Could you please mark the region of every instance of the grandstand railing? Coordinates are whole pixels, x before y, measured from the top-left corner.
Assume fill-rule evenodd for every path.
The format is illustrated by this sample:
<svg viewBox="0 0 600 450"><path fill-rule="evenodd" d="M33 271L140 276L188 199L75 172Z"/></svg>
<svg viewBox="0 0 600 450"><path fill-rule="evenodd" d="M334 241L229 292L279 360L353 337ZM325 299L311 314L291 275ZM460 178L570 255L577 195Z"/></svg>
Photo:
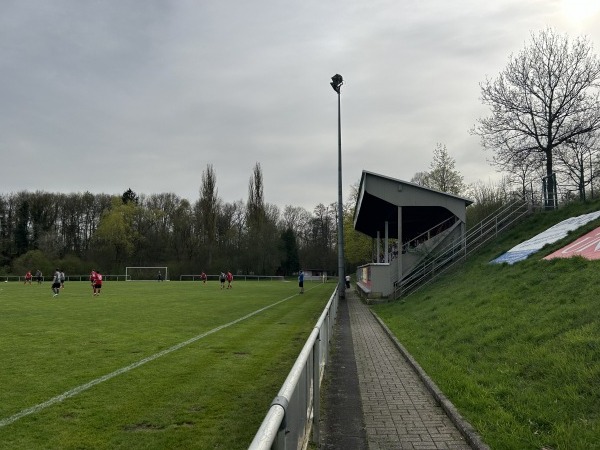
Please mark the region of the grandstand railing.
<svg viewBox="0 0 600 450"><path fill-rule="evenodd" d="M446 230L452 227L459 219L453 216L435 225L428 230L418 235L409 241L403 244L403 251L409 251L414 248L418 246L421 242L426 241L437 235L442 231Z"/></svg>
<svg viewBox="0 0 600 450"><path fill-rule="evenodd" d="M308 441L318 443L320 434L319 424L320 418L320 388L325 367L329 359L329 346L337 311L338 304L337 285L334 291L278 394L274 399L259 429L250 445L248 450L277 450L306 448Z"/></svg>
<svg viewBox="0 0 600 450"><path fill-rule="evenodd" d="M395 285L394 298L406 296L428 284L440 275L455 265L463 261L470 255L486 243L508 229L513 226L525 216L531 213L530 204L522 197L518 197L516 200L502 207L484 219L478 224L470 229L462 240L456 241L437 251L418 265L410 274Z"/></svg>

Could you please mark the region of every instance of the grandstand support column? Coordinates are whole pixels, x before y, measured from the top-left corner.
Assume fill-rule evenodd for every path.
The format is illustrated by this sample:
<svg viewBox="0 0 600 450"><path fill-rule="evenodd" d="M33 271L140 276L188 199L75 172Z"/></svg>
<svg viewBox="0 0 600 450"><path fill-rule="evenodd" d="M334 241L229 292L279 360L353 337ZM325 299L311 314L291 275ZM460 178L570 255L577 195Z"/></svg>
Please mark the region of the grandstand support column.
<svg viewBox="0 0 600 450"><path fill-rule="evenodd" d="M397 234L398 238L397 242L398 246L398 267L397 280L399 283L402 279L403 268L402 265L404 255L404 251L402 229L402 208L400 205L397 209L398 219L398 225Z"/></svg>
<svg viewBox="0 0 600 450"><path fill-rule="evenodd" d="M343 78L340 74L336 74L331 79L331 86L337 94L338 100L338 231L338 299L345 299L345 279L344 256L343 218L342 176L342 163L341 140L341 86L343 83Z"/></svg>
<svg viewBox="0 0 600 450"><path fill-rule="evenodd" d="M381 262L380 261L380 257L381 253L380 244L381 239L380 238L380 232L381 231L377 230L376 253L376 257L374 262L377 263Z"/></svg>
<svg viewBox="0 0 600 450"><path fill-rule="evenodd" d="M386 220L384 224L384 260L385 264L390 262L389 257L389 222Z"/></svg>

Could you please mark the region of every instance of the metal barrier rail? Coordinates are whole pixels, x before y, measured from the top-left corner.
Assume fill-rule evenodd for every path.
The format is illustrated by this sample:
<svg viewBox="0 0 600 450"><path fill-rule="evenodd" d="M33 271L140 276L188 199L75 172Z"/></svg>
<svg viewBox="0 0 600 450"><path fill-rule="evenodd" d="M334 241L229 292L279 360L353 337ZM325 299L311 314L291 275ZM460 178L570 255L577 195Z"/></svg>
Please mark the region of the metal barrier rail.
<svg viewBox="0 0 600 450"><path fill-rule="evenodd" d="M111 274L105 275L103 273L103 281L124 281L131 277L127 275L122 274L120 275L115 275ZM74 281L88 281L89 283L90 274L85 274L81 275L65 275L65 282ZM1 275L0 277L0 281L25 282L25 276ZM50 282L53 280L53 276L51 275L49 276L42 276L42 282ZM32 284L37 282L35 275L32 278Z"/></svg>
<svg viewBox="0 0 600 450"><path fill-rule="evenodd" d="M3 275L0 277L0 281L9 282L13 282L17 281L20 282L24 282L25 278L24 276L15 276L7 275ZM32 278L32 283L36 282L37 284L37 281L34 276L34 278Z"/></svg>
<svg viewBox="0 0 600 450"><path fill-rule="evenodd" d="M318 443L320 434L319 426L320 414L320 387L325 367L329 359L329 345L337 312L338 303L337 286L334 291L278 394L274 399L259 429L250 445L249 450L271 450L298 449L303 448L307 441Z"/></svg>
<svg viewBox="0 0 600 450"><path fill-rule="evenodd" d="M271 275L273 276L265 275L250 275L242 274L234 275L233 281L262 281L284 281L286 277ZM181 274L179 280L182 281L200 281L202 277L198 274ZM219 274L207 274L207 281L219 280Z"/></svg>

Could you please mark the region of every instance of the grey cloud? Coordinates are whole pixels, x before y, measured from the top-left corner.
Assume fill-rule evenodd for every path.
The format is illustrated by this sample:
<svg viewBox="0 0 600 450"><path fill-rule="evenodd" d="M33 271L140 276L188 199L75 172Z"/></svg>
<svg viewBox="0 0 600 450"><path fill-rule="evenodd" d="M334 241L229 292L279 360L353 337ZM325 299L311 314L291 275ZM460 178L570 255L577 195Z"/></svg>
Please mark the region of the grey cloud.
<svg viewBox="0 0 600 450"><path fill-rule="evenodd" d="M476 139L467 131L486 110L478 102L480 81L501 71L511 53L520 50L532 31L548 24L573 33L586 30L598 48L600 32L589 23L576 30L561 19L555 0L481 2L474 0L454 2L408 0L279 2L274 0L205 2L185 1L157 1L85 2L65 0L52 2L5 2L0 20L0 149L6 163L0 166L3 191L36 190L120 193L129 187L141 193L173 192L193 202L197 198L201 174L208 164L214 164L220 197L229 202L246 198L248 181L254 164L260 162L264 172L266 202L312 207L336 201L337 151L337 99L328 82L333 73L341 73L347 81L342 90L344 184L347 192L364 168L405 180L428 168L436 142L444 143L468 181L495 175ZM48 161L59 154L69 169L58 176L48 169Z"/></svg>

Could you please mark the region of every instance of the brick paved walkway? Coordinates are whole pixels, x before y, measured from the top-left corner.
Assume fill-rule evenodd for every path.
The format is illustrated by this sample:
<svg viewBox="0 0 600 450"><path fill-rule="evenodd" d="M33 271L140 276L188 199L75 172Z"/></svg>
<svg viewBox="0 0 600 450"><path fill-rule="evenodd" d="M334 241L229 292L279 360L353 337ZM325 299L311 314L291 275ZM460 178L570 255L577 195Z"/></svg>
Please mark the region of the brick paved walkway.
<svg viewBox="0 0 600 450"><path fill-rule="evenodd" d="M434 398L412 367L401 354L385 331L368 309L358 298L354 292L347 290L347 299L350 317L350 324L358 377L364 422L369 450L420 449L424 450L445 449L467 449L471 448L457 428Z"/></svg>

